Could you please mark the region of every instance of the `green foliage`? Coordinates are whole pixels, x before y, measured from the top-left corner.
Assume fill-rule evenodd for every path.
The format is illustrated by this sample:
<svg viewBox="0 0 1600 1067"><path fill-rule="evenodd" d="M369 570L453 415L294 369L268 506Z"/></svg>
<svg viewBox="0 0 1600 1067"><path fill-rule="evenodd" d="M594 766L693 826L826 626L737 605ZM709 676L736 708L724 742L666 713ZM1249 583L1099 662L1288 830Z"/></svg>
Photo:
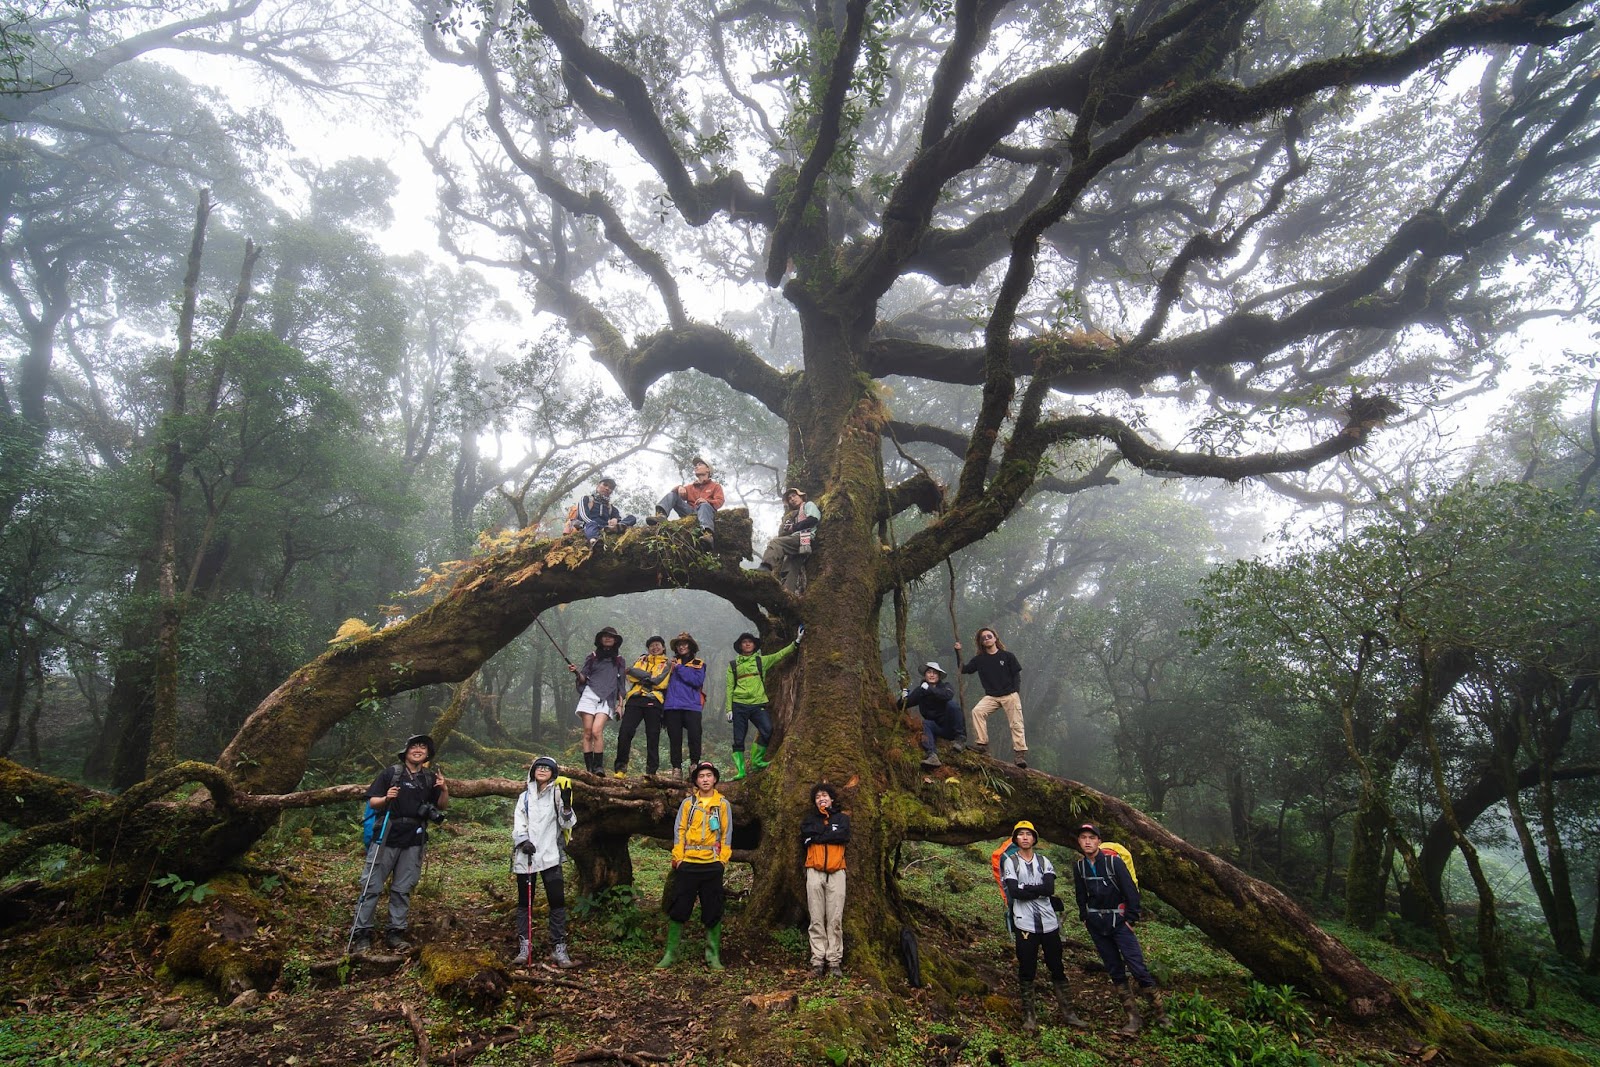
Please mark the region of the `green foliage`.
<svg viewBox="0 0 1600 1067"><path fill-rule="evenodd" d="M166 890L172 895L174 904L191 903L199 903L216 891L206 884L197 884L174 873L169 873L151 881L152 886Z"/></svg>
<svg viewBox="0 0 1600 1067"><path fill-rule="evenodd" d="M1267 986L1252 980L1247 987L1246 997L1240 1008L1241 1014L1248 1020L1271 1023L1281 1029L1302 1039L1310 1039L1313 1018L1302 1002L1302 996L1290 985Z"/></svg>
<svg viewBox="0 0 1600 1067"><path fill-rule="evenodd" d="M651 938L645 927L644 913L638 908L633 885L618 885L592 894L578 897L574 904L574 915L589 922L589 929L604 939L629 949L643 948L652 944Z"/></svg>
<svg viewBox="0 0 1600 1067"><path fill-rule="evenodd" d="M1324 1062L1323 1056L1305 1045L1310 1035L1286 1033L1270 1022L1257 1022L1236 1018L1202 994L1192 993L1168 998L1167 1008L1178 1032L1194 1035L1203 1051L1198 1062L1224 1067L1314 1067Z"/></svg>

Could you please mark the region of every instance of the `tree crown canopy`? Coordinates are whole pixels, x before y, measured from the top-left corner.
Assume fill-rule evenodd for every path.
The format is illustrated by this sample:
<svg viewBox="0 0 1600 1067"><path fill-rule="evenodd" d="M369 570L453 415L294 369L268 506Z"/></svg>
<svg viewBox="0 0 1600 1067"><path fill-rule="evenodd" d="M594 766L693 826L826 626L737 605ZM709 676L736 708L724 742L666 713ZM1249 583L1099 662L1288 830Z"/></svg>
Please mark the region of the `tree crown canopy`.
<svg viewBox="0 0 1600 1067"><path fill-rule="evenodd" d="M945 447L963 462L946 534L987 493L1005 514L1033 482L1041 455L1063 441L1098 441L1142 469L1234 479L1303 469L1362 444L1373 427L1457 382L1492 375L1508 357L1502 336L1530 316L1580 309L1587 288L1568 249L1592 223L1594 127L1593 39L1580 4L1483 4L1464 10L1376 4L1358 21L1327 5L1150 1L1135 5L786 3L594 5L535 0L513 6L453 8L424 31L431 53L480 72L489 138L469 138L470 169L432 150L448 213L444 237L463 257L521 269L542 310L561 316L636 405L661 376L693 367L755 397L790 423L792 473L818 485L833 474L815 448L818 406L860 394L839 384L898 375L983 388L975 419L953 426L895 423L896 439ZM779 287L791 312L767 302L764 330L736 320L706 322L700 292ZM1184 450L1155 444L1133 401L1169 395L1190 412ZM906 569L923 570L940 556L907 544ZM1060 393L1095 398L1093 410L1066 406Z"/></svg>

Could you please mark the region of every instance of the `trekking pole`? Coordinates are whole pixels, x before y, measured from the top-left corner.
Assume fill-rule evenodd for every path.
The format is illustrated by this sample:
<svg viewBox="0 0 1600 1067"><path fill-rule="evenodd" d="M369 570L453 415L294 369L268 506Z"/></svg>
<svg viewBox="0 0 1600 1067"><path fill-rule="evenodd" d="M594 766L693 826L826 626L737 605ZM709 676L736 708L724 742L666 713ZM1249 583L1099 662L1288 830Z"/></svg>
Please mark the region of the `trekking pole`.
<svg viewBox="0 0 1600 1067"><path fill-rule="evenodd" d="M535 622L548 639L567 665L572 668L576 669L576 665L573 662L566 654L556 640L545 627L541 619L536 617Z"/></svg>
<svg viewBox="0 0 1600 1067"><path fill-rule="evenodd" d="M358 899L347 944L346 956L350 954L356 933L356 925L359 921L361 902L365 898L370 887L371 879L377 868L376 855L374 855L371 862ZM383 822L374 839L374 843L381 850L390 813L386 810Z"/></svg>
<svg viewBox="0 0 1600 1067"><path fill-rule="evenodd" d="M532 907L534 879L534 875L530 873L524 876L527 880L524 886L525 892L525 912L527 923L527 954L525 962L530 968L533 964L532 927Z"/></svg>

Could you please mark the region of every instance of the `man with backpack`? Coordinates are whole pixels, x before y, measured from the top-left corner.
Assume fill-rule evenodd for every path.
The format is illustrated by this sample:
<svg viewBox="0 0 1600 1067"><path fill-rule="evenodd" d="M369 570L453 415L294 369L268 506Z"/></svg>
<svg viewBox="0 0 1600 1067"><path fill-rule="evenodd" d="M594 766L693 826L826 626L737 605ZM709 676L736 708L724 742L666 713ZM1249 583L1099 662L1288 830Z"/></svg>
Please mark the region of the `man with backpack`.
<svg viewBox="0 0 1600 1067"><path fill-rule="evenodd" d="M628 688L617 741L617 752L614 764L614 777L626 778L632 741L641 722L645 723L647 738L646 774L654 776L658 771L660 734L663 722L663 701L671 672L671 663L666 655L666 642L663 636L651 636L646 643L646 651L627 670Z"/></svg>
<svg viewBox="0 0 1600 1067"><path fill-rule="evenodd" d="M1133 872L1117 849L1103 844L1098 828L1086 823L1077 830L1077 847L1081 855L1074 864L1074 881L1079 914L1114 986L1118 989L1127 1018L1118 1033L1135 1037L1144 1026L1138 996L1145 996L1159 1026L1172 1024L1159 995L1156 980L1147 968L1133 926L1141 917L1141 898ZM1137 994L1130 988L1127 978L1130 971L1138 986Z"/></svg>
<svg viewBox="0 0 1600 1067"><path fill-rule="evenodd" d="M674 823L671 888L667 909L669 922L665 953L655 969L667 969L679 963L682 930L698 898L706 934L705 960L710 970L724 970L720 957L723 912L725 902L723 881L726 863L731 859L732 822L731 805L717 789L721 774L710 762L699 762L690 770L689 779L694 788L682 803Z"/></svg>
<svg viewBox="0 0 1600 1067"><path fill-rule="evenodd" d="M1001 877L1008 908L1008 919L1014 935L1025 1032L1032 1034L1038 1031L1034 983L1039 955L1043 951L1062 1020L1068 1026L1085 1027L1088 1023L1072 1009L1064 967L1060 923L1055 908L1055 871L1048 858L1036 852L1037 832L1030 820L1016 822L1012 835L1013 849L1007 849L1001 859Z"/></svg>
<svg viewBox="0 0 1600 1067"><path fill-rule="evenodd" d="M921 763L922 769L932 769L941 765L936 750L936 739L941 738L952 741L952 750L959 753L965 749L965 716L951 686L945 682L946 673L937 662L930 661L922 666L923 681L914 688L902 689L899 708L917 707L922 717L924 758Z"/></svg>
<svg viewBox="0 0 1600 1067"><path fill-rule="evenodd" d="M749 766L759 770L769 765L766 755L772 732L768 695L765 688L766 670L792 655L803 637L804 629L801 625L793 642L771 654L763 655L758 652L759 639L754 633L744 632L737 637L734 645L736 656L729 663L727 678L728 719L732 726L732 756L735 768L734 781L745 779L748 770L744 748L748 725L755 724L757 736Z"/></svg>
<svg viewBox="0 0 1600 1067"><path fill-rule="evenodd" d="M388 949L406 953L411 947L405 938L411 893L420 879L428 822L441 822L450 797L445 776L425 767L436 754L432 738L425 734L409 737L395 764L382 770L367 791L368 805L374 811L376 832L367 852L361 878L362 891L357 906L351 944L353 953L366 952L372 948L377 900L385 881L389 882L388 925L384 940Z"/></svg>
<svg viewBox="0 0 1600 1067"><path fill-rule="evenodd" d="M581 498L577 506L576 521L591 546L595 545L605 532L616 532L637 525L637 516L625 515L610 501L617 484L610 476L599 480L592 493Z"/></svg>

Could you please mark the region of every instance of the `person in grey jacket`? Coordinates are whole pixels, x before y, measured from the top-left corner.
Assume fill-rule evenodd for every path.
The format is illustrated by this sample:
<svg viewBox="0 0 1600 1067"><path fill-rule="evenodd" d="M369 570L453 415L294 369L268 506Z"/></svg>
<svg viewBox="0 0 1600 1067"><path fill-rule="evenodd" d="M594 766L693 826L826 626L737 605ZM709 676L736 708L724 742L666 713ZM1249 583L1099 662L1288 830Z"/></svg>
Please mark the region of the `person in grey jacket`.
<svg viewBox="0 0 1600 1067"><path fill-rule="evenodd" d="M532 906L535 878L542 879L549 908L548 923L552 961L563 969L573 966L567 947L567 923L562 866L564 858L563 837L577 822L571 803L571 781L560 775L556 759L546 755L536 758L529 768L527 786L514 807L512 868L518 891L517 923L519 947L513 962L532 965Z"/></svg>

